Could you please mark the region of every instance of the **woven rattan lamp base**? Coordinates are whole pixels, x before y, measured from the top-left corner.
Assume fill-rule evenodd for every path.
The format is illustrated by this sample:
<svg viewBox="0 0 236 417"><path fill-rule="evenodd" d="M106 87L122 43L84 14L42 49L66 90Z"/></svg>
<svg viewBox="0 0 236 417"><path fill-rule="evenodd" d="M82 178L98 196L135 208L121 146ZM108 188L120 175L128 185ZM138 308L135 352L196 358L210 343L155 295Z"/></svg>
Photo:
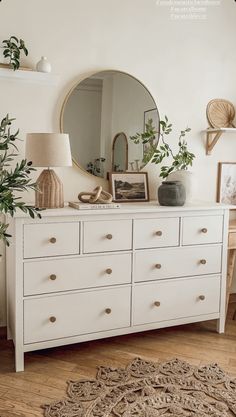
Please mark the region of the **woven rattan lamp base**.
<svg viewBox="0 0 236 417"><path fill-rule="evenodd" d="M60 208L64 207L63 184L59 178L56 174L54 170L50 169L44 169L40 175L37 181L38 191L36 191L35 200L35 206L38 208Z"/></svg>

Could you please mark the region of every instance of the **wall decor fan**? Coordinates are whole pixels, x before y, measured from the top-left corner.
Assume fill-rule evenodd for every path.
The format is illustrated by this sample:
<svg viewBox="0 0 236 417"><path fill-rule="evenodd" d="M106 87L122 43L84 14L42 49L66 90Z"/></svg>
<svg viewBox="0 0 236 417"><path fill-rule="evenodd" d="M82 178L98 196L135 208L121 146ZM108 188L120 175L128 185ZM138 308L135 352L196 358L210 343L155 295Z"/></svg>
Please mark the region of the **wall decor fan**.
<svg viewBox="0 0 236 417"><path fill-rule="evenodd" d="M207 117L209 123L212 128L235 128L234 120L235 116L235 110L234 106L230 101L223 99L213 99L208 103L206 111Z"/></svg>

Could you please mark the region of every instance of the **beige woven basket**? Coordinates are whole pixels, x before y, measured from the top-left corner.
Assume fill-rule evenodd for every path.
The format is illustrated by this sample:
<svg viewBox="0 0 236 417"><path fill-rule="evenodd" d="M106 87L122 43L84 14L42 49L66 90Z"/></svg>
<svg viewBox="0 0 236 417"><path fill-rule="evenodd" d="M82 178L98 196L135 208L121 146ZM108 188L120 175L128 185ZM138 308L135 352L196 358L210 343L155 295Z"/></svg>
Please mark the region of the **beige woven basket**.
<svg viewBox="0 0 236 417"><path fill-rule="evenodd" d="M207 118L209 123L212 128L224 128L235 127L234 123L233 123L235 116L235 110L234 106L230 101L223 99L213 99L208 103L206 111Z"/></svg>

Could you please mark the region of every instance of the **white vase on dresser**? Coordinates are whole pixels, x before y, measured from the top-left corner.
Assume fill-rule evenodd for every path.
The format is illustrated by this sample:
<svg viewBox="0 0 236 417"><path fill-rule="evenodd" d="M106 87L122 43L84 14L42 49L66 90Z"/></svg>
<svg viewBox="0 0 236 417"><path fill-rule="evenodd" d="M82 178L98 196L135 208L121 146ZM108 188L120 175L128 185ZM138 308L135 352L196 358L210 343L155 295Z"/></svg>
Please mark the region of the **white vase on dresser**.
<svg viewBox="0 0 236 417"><path fill-rule="evenodd" d="M133 204L123 204L120 209L96 210L77 210L70 208L43 211L41 219L32 220L19 212L10 223L10 232L14 237L11 245L7 252L8 337L13 339L15 347L16 371L24 370L24 352L146 330L212 319L218 319L218 332L224 332L227 246L228 207L214 204L201 204L182 207L160 207L153 203Z"/></svg>
<svg viewBox="0 0 236 417"><path fill-rule="evenodd" d="M196 193L196 179L194 173L188 170L182 170L177 170L170 173L167 178L168 181L180 181L183 185L185 187L186 195L186 203L190 203L193 201L193 197Z"/></svg>

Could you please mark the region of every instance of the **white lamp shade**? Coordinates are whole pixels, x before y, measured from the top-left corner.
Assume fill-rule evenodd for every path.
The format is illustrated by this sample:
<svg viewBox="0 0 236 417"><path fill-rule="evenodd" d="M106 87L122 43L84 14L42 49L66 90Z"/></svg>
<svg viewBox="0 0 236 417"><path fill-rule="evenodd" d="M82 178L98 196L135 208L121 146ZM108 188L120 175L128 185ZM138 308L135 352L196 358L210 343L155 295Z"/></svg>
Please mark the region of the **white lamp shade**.
<svg viewBox="0 0 236 417"><path fill-rule="evenodd" d="M69 134L53 133L28 133L26 140L26 158L28 161L32 161L32 165L36 167L56 167L71 166L72 164L71 152L69 138Z"/></svg>

